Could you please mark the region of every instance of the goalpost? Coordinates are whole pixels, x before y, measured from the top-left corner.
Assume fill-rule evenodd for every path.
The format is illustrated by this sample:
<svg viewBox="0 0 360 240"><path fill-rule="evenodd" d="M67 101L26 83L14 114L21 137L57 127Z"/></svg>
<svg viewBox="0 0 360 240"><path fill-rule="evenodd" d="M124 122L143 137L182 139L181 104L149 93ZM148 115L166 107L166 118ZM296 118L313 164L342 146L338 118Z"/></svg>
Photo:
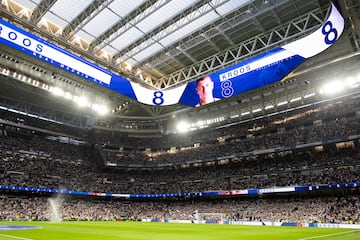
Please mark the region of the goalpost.
<svg viewBox="0 0 360 240"><path fill-rule="evenodd" d="M195 210L193 214L192 213L193 218L193 222L200 223L217 223L221 224L225 221L227 220L226 217L227 214L223 213L218 213L212 212L214 213L207 213L205 212L201 213L197 211L199 210Z"/></svg>

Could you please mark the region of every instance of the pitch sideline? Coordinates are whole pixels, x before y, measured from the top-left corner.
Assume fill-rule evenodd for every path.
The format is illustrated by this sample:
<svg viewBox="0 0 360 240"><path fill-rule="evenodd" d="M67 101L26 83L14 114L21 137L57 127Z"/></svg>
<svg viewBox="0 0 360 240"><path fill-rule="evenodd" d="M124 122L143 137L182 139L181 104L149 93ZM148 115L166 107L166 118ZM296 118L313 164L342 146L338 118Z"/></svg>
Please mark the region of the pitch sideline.
<svg viewBox="0 0 360 240"><path fill-rule="evenodd" d="M359 232L359 230L353 230L349 231L341 232L330 234L328 234L316 236L305 238L297 239L300 240L306 240L315 239L327 237L333 236L346 234L354 232Z"/></svg>
<svg viewBox="0 0 360 240"><path fill-rule="evenodd" d="M12 239L27 240L32 240L34 239L20 237L9 235L4 234L0 234L0 238L3 237L12 238Z"/></svg>

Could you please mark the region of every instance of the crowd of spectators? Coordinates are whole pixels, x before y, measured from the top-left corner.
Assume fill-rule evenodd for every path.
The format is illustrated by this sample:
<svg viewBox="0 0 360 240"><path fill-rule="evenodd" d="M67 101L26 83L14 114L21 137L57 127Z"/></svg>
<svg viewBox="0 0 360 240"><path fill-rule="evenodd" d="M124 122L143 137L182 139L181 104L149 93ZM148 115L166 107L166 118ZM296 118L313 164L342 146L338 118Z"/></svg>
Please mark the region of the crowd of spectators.
<svg viewBox="0 0 360 240"><path fill-rule="evenodd" d="M230 162L209 162L203 166L198 167L178 168L158 170L154 169L146 170L113 169L98 166L92 161L91 150L89 146L79 146L55 142L39 136L27 139L4 136L1 139L0 150L1 161L0 170L0 185L53 188L80 191L118 193L163 193L196 192L215 190L246 189L253 188L267 188L277 186L312 185L355 182L359 182L360 164L359 138L342 145L332 144L319 150L312 148L299 149L295 151L287 151L283 152L232 158ZM47 145L51 146L49 152L45 151Z"/></svg>
<svg viewBox="0 0 360 240"><path fill-rule="evenodd" d="M163 146L168 146L169 148L165 150L155 151L138 151L138 147L130 148L126 148L122 145L112 148L104 147L103 150L107 162L119 165L152 165L172 163L183 163L191 161L209 159L257 150L284 147L288 147L302 144L347 137L360 134L358 112L360 108L359 99L355 98L345 102L341 101L307 109L298 110L291 113L285 113L271 118L267 118L244 124L203 132L190 132L185 135L177 135L179 142L174 143L174 136L167 136L162 139ZM143 139L139 141L137 146L144 146L143 148L149 148L161 140L152 139L147 141ZM128 138L123 144L134 143L138 138ZM189 140L187 147L183 146L184 138ZM176 150L168 150L172 147L176 148ZM155 146L157 150L161 146ZM170 143L175 144L169 146Z"/></svg>
<svg viewBox="0 0 360 240"><path fill-rule="evenodd" d="M155 193L178 192L194 192L216 190L263 188L279 187L299 185L312 185L355 182L360 180L359 175L360 171L359 162L360 152L356 149L351 149L347 148L333 153L304 153L297 155L290 154L267 159L260 156L244 158L236 162L220 165L214 165L205 167L181 169L148 171L144 172L134 171L118 171L106 175L107 179L110 183L104 182L100 189L93 190L108 189L117 192Z"/></svg>
<svg viewBox="0 0 360 240"><path fill-rule="evenodd" d="M359 99L351 99L346 102L336 102L262 120L221 129L209 133L199 134L188 142L203 140L197 148L184 149L184 137L177 144L174 138L170 141L177 150L173 153L162 151L148 153L129 148L125 151L95 148L91 145L77 145L50 140L46 136L27 131L26 134L17 128L2 128L0 132L0 185L65 189L76 191L119 193L177 193L240 189L281 187L300 185L312 185L360 182L359 119ZM307 221L336 222L359 221L358 210L358 195L347 197L331 197L318 201L311 198L302 198L289 200L281 199L234 200L202 202L193 201L189 203L179 202L149 202L145 203L104 200L91 201L85 200L61 200L61 214L63 219L114 220L122 216L168 218L186 219L194 209L204 212L224 212L234 219L279 221L286 219L295 221L303 219ZM51 215L47 207L47 199L42 197L11 197L7 195L1 195L1 219L16 219L24 217L29 219L49 220ZM351 136L355 138L334 143L264 154L251 154L244 156L233 156L220 161L204 161L213 158L227 156L259 150L293 146L301 144L345 138ZM105 165L108 163L137 164L145 166L169 163L183 163L183 165L171 165L172 169L140 168L133 170L125 168L112 168ZM186 164L201 159L200 164ZM135 139L129 138L129 145Z"/></svg>
<svg viewBox="0 0 360 240"><path fill-rule="evenodd" d="M99 199L95 200L73 199L66 199L59 196L55 198L37 197L23 197L4 195L0 197L0 202L2 207L0 210L0 220L15 221L27 221L31 220L44 221L56 221L60 220L77 221L93 221L138 220L142 219L161 220L198 220L247 221L293 222L343 223L360 223L360 197L358 193L353 193L344 195L334 196L291 197L238 199L226 199L198 200L198 199L179 201L174 200L170 201L139 201Z"/></svg>
<svg viewBox="0 0 360 240"><path fill-rule="evenodd" d="M57 142L35 134L31 134L31 136L24 136L12 133L0 136L0 185L25 186L29 186L49 188L76 188L81 178L86 178L93 175L96 167L91 159L90 148L87 146L79 146Z"/></svg>
<svg viewBox="0 0 360 240"><path fill-rule="evenodd" d="M211 143L218 142L218 138L224 138L229 140L234 139L243 139L249 134L257 135L277 132L282 129L287 131L292 130L300 130L304 127L308 127L315 124L318 124L319 120L325 123L340 122L342 118L352 119L360 108L359 97L356 96L352 98L342 99L337 101L314 106L309 106L302 109L298 109L269 117L258 118L254 121L249 121L223 128L209 129L198 130L194 132L188 132L185 134L171 134L157 138L155 137L148 138L128 137L126 133L106 132L97 132L96 137L98 142L109 143L112 145L123 147L127 149L142 149L149 148L159 150L161 149L166 150L174 146L178 148L192 146L197 143Z"/></svg>

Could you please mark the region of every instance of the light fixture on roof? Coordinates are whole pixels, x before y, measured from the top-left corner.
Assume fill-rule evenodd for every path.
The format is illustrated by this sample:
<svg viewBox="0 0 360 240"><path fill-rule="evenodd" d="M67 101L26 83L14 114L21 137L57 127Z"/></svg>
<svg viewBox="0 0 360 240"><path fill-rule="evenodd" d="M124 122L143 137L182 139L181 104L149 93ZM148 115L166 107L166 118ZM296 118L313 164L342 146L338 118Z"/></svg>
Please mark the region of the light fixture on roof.
<svg viewBox="0 0 360 240"><path fill-rule="evenodd" d="M76 97L76 95L73 99L76 103L78 106L83 107L87 106L88 104L89 103L87 98L82 96L83 97Z"/></svg>
<svg viewBox="0 0 360 240"><path fill-rule="evenodd" d="M357 83L357 81L356 77L352 76L350 76L346 78L345 81L345 85L349 87L351 87Z"/></svg>
<svg viewBox="0 0 360 240"><path fill-rule="evenodd" d="M316 95L316 93L314 92L312 93L306 94L304 97L305 99Z"/></svg>
<svg viewBox="0 0 360 240"><path fill-rule="evenodd" d="M320 89L320 93L331 95L329 94L335 94L340 92L344 89L344 85L343 82L339 81L340 80L337 80L327 83Z"/></svg>
<svg viewBox="0 0 360 240"><path fill-rule="evenodd" d="M292 99L291 98L290 102L294 102L302 100L301 99L301 97L296 97Z"/></svg>
<svg viewBox="0 0 360 240"><path fill-rule="evenodd" d="M64 92L61 88L57 87L54 87L50 88L50 90L54 95L59 96L63 96L64 94Z"/></svg>
<svg viewBox="0 0 360 240"><path fill-rule="evenodd" d="M179 133L184 133L188 131L189 129L189 124L183 121L182 121L178 123L176 127L176 128Z"/></svg>
<svg viewBox="0 0 360 240"><path fill-rule="evenodd" d="M275 105L267 105L266 107L265 105L265 110L267 110L275 107L273 106Z"/></svg>
<svg viewBox="0 0 360 240"><path fill-rule="evenodd" d="M104 105L96 104L97 103L93 104L92 103L91 108L95 111L100 115L102 115L102 116L107 114L109 113L109 109Z"/></svg>
<svg viewBox="0 0 360 240"><path fill-rule="evenodd" d="M64 97L65 99L72 100L73 96L70 92L65 92Z"/></svg>
<svg viewBox="0 0 360 240"><path fill-rule="evenodd" d="M283 101L281 102L280 102L276 105L279 106L285 105L289 102L287 101Z"/></svg>

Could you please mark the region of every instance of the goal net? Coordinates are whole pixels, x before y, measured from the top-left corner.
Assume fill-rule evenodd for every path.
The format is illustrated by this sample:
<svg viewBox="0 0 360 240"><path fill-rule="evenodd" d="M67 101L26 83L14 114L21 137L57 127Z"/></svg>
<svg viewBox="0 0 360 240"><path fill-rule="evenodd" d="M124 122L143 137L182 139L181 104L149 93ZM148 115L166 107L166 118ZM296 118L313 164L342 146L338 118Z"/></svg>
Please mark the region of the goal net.
<svg viewBox="0 0 360 240"><path fill-rule="evenodd" d="M224 223L225 220L226 222L226 214L224 213L213 213L199 212L196 209L192 215L192 222L195 223L211 223L216 224L214 223L220 224Z"/></svg>

